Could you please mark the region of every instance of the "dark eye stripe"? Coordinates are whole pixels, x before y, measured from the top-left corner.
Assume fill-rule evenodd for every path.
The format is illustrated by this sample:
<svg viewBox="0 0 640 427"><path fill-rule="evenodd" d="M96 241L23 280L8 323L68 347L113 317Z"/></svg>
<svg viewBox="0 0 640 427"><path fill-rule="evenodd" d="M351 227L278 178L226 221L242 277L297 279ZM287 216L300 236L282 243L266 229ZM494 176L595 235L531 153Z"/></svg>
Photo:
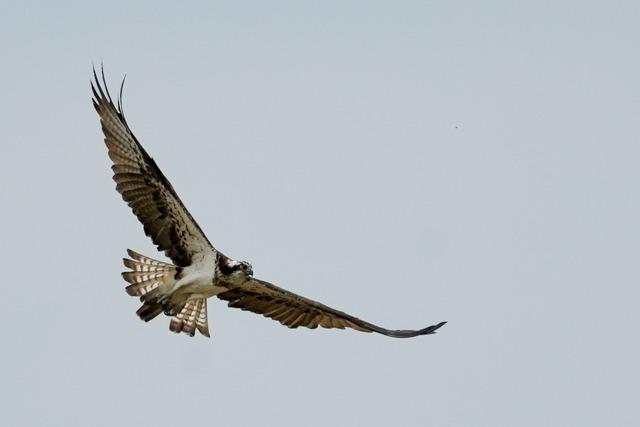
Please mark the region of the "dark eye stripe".
<svg viewBox="0 0 640 427"><path fill-rule="evenodd" d="M218 253L217 262L218 260L218 267L220 271L223 275L228 275L230 274L237 269L237 266L234 266L230 265L229 260L228 258Z"/></svg>

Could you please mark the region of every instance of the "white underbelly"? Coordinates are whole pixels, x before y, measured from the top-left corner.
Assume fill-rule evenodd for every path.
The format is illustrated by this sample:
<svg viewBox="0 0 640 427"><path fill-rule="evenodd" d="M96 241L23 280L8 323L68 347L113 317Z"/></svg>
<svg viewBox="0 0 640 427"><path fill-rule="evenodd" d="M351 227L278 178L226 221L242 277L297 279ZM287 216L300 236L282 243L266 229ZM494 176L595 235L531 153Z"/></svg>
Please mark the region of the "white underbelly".
<svg viewBox="0 0 640 427"><path fill-rule="evenodd" d="M173 294L176 299L187 300L201 298L208 298L224 291L228 289L217 285L214 279L215 272L214 268L197 268L202 266L195 265L185 268L183 275L175 285Z"/></svg>
<svg viewBox="0 0 640 427"><path fill-rule="evenodd" d="M179 293L188 295L188 299L208 298L219 294L229 289L227 288L218 286L214 286L211 282L207 284L195 284L187 286L179 290Z"/></svg>

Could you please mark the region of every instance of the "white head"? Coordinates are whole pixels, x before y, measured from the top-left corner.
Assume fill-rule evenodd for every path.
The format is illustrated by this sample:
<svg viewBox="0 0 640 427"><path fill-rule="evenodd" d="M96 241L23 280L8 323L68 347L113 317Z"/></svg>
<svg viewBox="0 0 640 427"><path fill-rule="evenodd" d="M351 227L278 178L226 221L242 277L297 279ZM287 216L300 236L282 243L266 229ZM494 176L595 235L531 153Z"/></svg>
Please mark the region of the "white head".
<svg viewBox="0 0 640 427"><path fill-rule="evenodd" d="M236 283L238 284L243 283L253 277L253 270L251 264L245 261L236 261L228 258L219 262L218 266L223 280L230 283Z"/></svg>

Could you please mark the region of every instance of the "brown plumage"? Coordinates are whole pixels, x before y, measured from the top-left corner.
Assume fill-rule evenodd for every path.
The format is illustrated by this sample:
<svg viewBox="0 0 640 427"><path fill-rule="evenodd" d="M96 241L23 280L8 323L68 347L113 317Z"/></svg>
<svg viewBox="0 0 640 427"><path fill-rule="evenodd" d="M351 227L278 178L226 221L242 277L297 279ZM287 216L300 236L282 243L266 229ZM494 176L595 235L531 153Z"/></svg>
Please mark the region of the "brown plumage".
<svg viewBox="0 0 640 427"><path fill-rule="evenodd" d="M305 327L314 329L320 326L324 328L336 328L340 329L349 328L364 332L376 332L393 337L404 338L432 334L447 322L442 322L420 330L389 330L372 324L320 303L293 293L262 280L252 278L241 286L218 295L218 298L229 301L228 306L256 313L275 320L290 328Z"/></svg>
<svg viewBox="0 0 640 427"><path fill-rule="evenodd" d="M186 303L178 315L172 318L170 325L170 330L177 333L182 332L189 334L190 336L194 336L196 329L201 332L204 336L208 337L210 336L207 322L207 302L205 298L193 300Z"/></svg>
<svg viewBox="0 0 640 427"><path fill-rule="evenodd" d="M132 296L142 296L152 291L162 284L174 281L181 270L180 268L163 262L152 259L128 249L127 252L132 259L123 258L124 265L132 270L132 271L122 273L123 278L131 284L125 288L128 294Z"/></svg>
<svg viewBox="0 0 640 427"><path fill-rule="evenodd" d="M313 329L318 327L343 329L348 328L364 332L374 332L393 337L403 338L432 334L447 322L443 322L418 330L388 330L253 277L253 271L250 264L231 259L214 248L188 211L167 179L130 130L122 110L122 85L117 106L109 95L103 73L101 83L94 69L94 80L91 85L94 107L99 114L117 189L144 227L145 234L172 260L173 264L155 260L129 250L130 259L122 260L130 270L121 274L129 284L126 288L128 295L140 297L143 304L136 314L147 322L162 313L172 317L169 330L194 336L196 330L208 337L207 298L217 296L231 307L254 312L275 320L291 328L304 327Z"/></svg>
<svg viewBox="0 0 640 427"><path fill-rule="evenodd" d="M94 107L99 114L109 156L113 162L113 178L116 183L116 188L144 226L145 234L178 266L186 266L192 264L191 256L193 252L209 250L213 247L189 213L178 196L153 159L149 156L131 131L122 112L121 101L115 106L105 86L104 91L94 70L95 85L92 85Z"/></svg>

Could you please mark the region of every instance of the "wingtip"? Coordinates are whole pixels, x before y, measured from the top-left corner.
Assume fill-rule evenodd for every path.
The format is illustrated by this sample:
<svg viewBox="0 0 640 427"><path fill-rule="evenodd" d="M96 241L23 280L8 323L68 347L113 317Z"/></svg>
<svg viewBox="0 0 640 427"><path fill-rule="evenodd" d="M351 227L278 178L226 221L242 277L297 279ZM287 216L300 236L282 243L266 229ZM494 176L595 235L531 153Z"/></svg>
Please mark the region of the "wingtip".
<svg viewBox="0 0 640 427"><path fill-rule="evenodd" d="M430 335L434 333L448 322L444 321L437 324L432 325L422 329L416 330L389 330L382 328L376 326L371 324L367 324L368 329L373 332L377 332L381 334L395 338L410 338L425 335Z"/></svg>
<svg viewBox="0 0 640 427"><path fill-rule="evenodd" d="M447 323L447 321L443 321L437 324L433 325L432 325L420 331L420 335L426 335L435 334L437 330L443 326Z"/></svg>

